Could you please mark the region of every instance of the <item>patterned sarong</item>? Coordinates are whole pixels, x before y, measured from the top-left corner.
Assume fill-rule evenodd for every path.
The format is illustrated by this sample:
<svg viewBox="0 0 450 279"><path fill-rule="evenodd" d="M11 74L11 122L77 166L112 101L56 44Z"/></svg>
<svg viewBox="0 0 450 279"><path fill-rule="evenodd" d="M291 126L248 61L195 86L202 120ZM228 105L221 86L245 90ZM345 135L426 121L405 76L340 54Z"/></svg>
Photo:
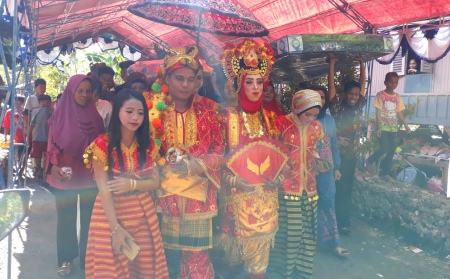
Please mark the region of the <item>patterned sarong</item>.
<svg viewBox="0 0 450 279"><path fill-rule="evenodd" d="M275 246L270 255L269 265L267 271L268 277L272 279L290 279L311 278L313 269L313 260L315 255L317 234L317 200L309 199L305 194L298 200L286 200L282 194L279 198L279 228L275 238Z"/></svg>
<svg viewBox="0 0 450 279"><path fill-rule="evenodd" d="M114 255L111 244L111 231L101 202L100 195L97 196L92 215L88 239L86 258L86 279L101 278L117 279L132 278L144 278L165 279L169 279L167 268L166 259L154 204L150 195L146 192L141 193L126 195L114 195L114 204L117 217L123 228L133 236L134 241L140 248L140 252L134 260L130 261L122 254Z"/></svg>
<svg viewBox="0 0 450 279"><path fill-rule="evenodd" d="M161 232L164 243L164 248L168 249L193 251L204 250L212 248L212 219L199 220L179 221L171 222L169 218L164 218L163 216L161 223Z"/></svg>

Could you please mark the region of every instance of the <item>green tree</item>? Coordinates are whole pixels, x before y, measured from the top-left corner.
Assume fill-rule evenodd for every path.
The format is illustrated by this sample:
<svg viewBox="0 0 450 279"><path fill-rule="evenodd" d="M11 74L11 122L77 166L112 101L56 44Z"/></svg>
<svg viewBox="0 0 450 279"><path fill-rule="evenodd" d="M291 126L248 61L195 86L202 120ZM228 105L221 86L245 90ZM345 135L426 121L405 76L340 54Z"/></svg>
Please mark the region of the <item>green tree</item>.
<svg viewBox="0 0 450 279"><path fill-rule="evenodd" d="M100 63L104 63L115 71L114 82L117 84L124 82L120 76L121 72L121 68L119 66L120 63L127 60L120 54L119 48L115 50L112 50L107 52L101 53L86 53L85 55L90 64Z"/></svg>
<svg viewBox="0 0 450 279"><path fill-rule="evenodd" d="M111 67L116 73L114 79L116 83L120 84L122 80L120 76L120 70L119 63L125 60L118 49L112 51L102 52L98 46L95 44L85 49L73 51L70 55L60 56L57 58L63 61L64 65L61 70L52 65L42 65L37 62L36 77L43 78L47 81L47 93L54 98L59 94L63 92L70 77L76 74L87 74L90 70L90 64L102 62Z"/></svg>
<svg viewBox="0 0 450 279"><path fill-rule="evenodd" d="M45 79L47 83L47 94L51 96L54 100L57 95L63 92L66 85L70 77L69 73L60 71L58 68L52 65L42 65L37 62L36 73L37 77Z"/></svg>

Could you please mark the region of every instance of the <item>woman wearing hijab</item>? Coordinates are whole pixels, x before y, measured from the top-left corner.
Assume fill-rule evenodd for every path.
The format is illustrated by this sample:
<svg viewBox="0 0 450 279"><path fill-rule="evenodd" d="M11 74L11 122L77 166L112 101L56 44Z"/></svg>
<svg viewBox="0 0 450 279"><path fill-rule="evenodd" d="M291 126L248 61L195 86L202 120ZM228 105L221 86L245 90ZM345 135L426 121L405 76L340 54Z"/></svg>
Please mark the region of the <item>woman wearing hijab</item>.
<svg viewBox="0 0 450 279"><path fill-rule="evenodd" d="M287 158L278 139L279 133L276 127L276 119L262 108L263 81L269 76L273 60L273 51L270 46L247 39L238 45L229 45L224 51L222 63L228 79L233 80L235 91L238 95L238 106L226 108L223 112L223 127L227 145L227 166L222 173L222 188L220 194L220 211L218 243L222 245L225 252L224 260L228 266L223 278L256 279L265 278L272 243L278 227L278 188L283 181L282 168L286 165Z"/></svg>
<svg viewBox="0 0 450 279"><path fill-rule="evenodd" d="M88 76L79 74L71 77L58 105L49 121L49 134L47 150L47 165L48 181L55 197L57 213L57 238L58 276L67 277L71 275L73 267L73 261L76 257L80 256L80 268L84 270L88 231L93 206L98 190L90 172L85 166L83 160L83 155L86 148L99 134L104 132L104 126L103 121L97 110L92 97L92 82ZM77 239L77 211L78 199L80 210L80 240Z"/></svg>
<svg viewBox="0 0 450 279"><path fill-rule="evenodd" d="M265 110L269 112L273 112L275 113L277 117L282 116L286 114L276 100L275 95L274 85L273 85L272 81L268 80L268 81L264 82L263 91L263 99L262 97L263 102L262 105Z"/></svg>
<svg viewBox="0 0 450 279"><path fill-rule="evenodd" d="M318 197L316 187L316 177L317 143L323 136L321 125L316 119L322 105L320 96L317 92L310 90L299 90L292 99L291 113L278 119L277 126L281 133L280 139L290 151L288 153L291 159L288 164L291 170L285 176L285 180L279 192L279 229L276 234L274 249L271 253L267 272L270 278L278 279L293 278L311 278L316 247L317 225L317 203Z"/></svg>

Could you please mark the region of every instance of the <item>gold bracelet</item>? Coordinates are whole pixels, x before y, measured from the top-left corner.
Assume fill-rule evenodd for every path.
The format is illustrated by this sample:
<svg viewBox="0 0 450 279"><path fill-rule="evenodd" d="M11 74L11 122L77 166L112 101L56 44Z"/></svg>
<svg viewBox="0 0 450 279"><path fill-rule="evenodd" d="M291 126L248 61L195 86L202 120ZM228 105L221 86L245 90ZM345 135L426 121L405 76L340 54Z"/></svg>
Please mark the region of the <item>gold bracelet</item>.
<svg viewBox="0 0 450 279"><path fill-rule="evenodd" d="M131 192L133 189L133 179L130 179L129 185L130 183L129 191L127 192Z"/></svg>
<svg viewBox="0 0 450 279"><path fill-rule="evenodd" d="M137 181L134 179L132 179L133 183L132 191L133 189L133 191L136 190L137 185Z"/></svg>
<svg viewBox="0 0 450 279"><path fill-rule="evenodd" d="M111 233L111 236L113 236L116 232L119 226L119 223L117 223L115 227Z"/></svg>

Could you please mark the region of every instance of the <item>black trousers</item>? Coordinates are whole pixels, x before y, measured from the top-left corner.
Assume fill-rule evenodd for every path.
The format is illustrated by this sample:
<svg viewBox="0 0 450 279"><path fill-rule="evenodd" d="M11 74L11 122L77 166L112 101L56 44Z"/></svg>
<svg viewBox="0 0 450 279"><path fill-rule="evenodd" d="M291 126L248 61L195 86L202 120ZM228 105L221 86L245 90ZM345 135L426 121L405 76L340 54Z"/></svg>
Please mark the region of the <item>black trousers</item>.
<svg viewBox="0 0 450 279"><path fill-rule="evenodd" d="M341 176L340 180L336 180L336 184L335 205L336 217L338 228L351 227L351 221L350 219L352 207L352 203L351 199L354 180L354 176L357 162L357 160L354 155L350 156L346 156L345 154L341 154L341 163L340 168Z"/></svg>
<svg viewBox="0 0 450 279"><path fill-rule="evenodd" d="M379 140L379 145L380 143L379 149L374 152L368 159L368 163L372 164L378 160L383 154L387 154L380 165L380 170L379 175L382 176L389 175L393 163L393 159L397 145L397 132L392 132L382 131Z"/></svg>
<svg viewBox="0 0 450 279"><path fill-rule="evenodd" d="M85 264L85 260L87 241L89 228L93 207L98 191L98 187L72 190L65 190L54 188L52 186L52 192L55 198L57 213L57 246L58 268L62 265L63 262L72 262L76 257L80 256L80 268L84 270ZM79 198L80 210L80 237L79 242L77 236L77 210L78 200Z"/></svg>

